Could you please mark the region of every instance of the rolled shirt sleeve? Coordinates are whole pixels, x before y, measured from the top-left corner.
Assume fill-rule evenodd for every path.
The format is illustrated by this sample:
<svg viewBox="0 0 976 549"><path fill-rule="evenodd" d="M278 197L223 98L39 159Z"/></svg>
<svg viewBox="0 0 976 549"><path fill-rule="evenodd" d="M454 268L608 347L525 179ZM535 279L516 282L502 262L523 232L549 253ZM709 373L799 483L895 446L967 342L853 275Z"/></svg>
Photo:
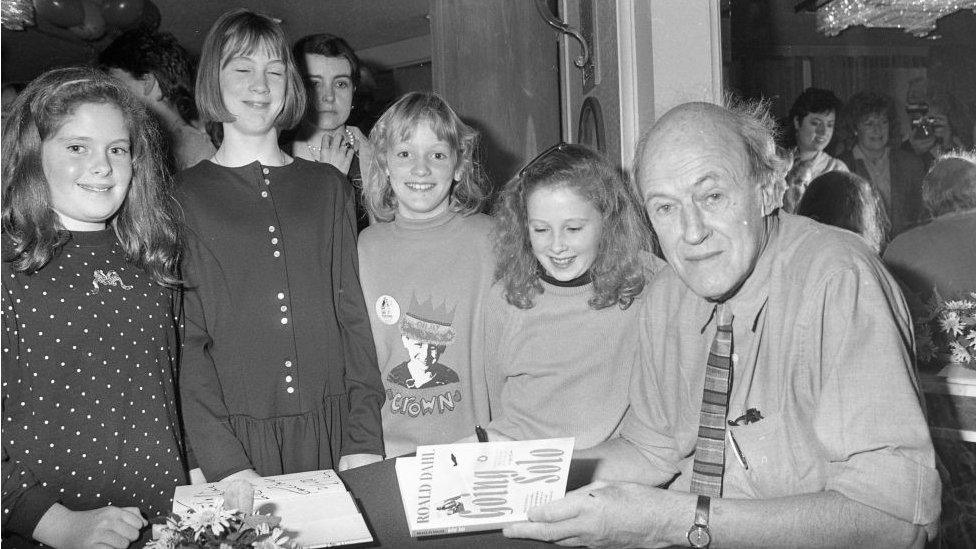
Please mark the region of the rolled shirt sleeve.
<svg viewBox="0 0 976 549"><path fill-rule="evenodd" d="M890 276L877 263L861 264L836 272L825 281L823 296L825 307L824 321L808 329L822 331L819 348L810 349L821 356L824 380L814 421L815 430L828 458L826 489L837 491L854 500L914 524L931 525L938 520L940 509L940 481L934 465L934 451L921 405L913 364L913 340L907 307Z"/></svg>

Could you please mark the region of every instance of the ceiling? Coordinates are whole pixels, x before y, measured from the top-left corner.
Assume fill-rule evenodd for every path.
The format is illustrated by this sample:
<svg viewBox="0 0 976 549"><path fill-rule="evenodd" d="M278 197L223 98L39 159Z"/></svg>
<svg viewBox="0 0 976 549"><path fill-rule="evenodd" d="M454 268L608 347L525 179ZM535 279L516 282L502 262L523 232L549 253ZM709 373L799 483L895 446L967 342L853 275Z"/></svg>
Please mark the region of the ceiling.
<svg viewBox="0 0 976 549"><path fill-rule="evenodd" d="M429 34L428 10L432 0L154 0L161 14L160 30L172 32L191 53L198 54L208 28L220 14L232 8L243 7L279 18L290 40L294 41L307 34L326 32L342 36L356 51ZM1 69L3 82L25 81L50 68L87 61L108 43L108 39L87 43L66 31L40 21L38 26L22 31L2 29Z"/></svg>

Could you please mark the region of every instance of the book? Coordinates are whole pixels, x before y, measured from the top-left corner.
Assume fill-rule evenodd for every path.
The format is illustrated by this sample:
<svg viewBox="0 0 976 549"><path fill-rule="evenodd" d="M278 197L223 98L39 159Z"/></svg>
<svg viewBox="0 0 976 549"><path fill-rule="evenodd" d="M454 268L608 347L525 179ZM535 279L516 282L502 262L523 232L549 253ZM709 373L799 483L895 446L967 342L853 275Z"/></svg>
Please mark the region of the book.
<svg viewBox="0 0 976 549"><path fill-rule="evenodd" d="M414 537L500 529L509 524L527 520L527 509L564 497L575 439L571 438L418 446L415 457L397 457L395 468L410 536Z"/></svg>
<svg viewBox="0 0 976 549"><path fill-rule="evenodd" d="M281 526L292 541L302 547L310 549L368 542L373 540L354 499L336 473L332 469L248 479L254 489L254 513L270 514L281 518ZM173 513L182 514L188 509L212 504L222 498L227 481L176 487L173 500Z"/></svg>

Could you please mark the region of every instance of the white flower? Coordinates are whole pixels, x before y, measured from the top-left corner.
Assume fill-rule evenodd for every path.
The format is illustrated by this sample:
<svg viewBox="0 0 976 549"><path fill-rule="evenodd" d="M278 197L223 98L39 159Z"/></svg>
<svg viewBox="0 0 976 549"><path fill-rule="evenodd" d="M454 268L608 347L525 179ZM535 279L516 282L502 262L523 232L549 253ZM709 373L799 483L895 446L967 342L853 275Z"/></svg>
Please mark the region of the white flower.
<svg viewBox="0 0 976 549"><path fill-rule="evenodd" d="M955 311L949 311L942 316L939 320L942 330L953 337L961 335L963 331L963 325L960 321L959 317Z"/></svg>
<svg viewBox="0 0 976 549"><path fill-rule="evenodd" d="M186 527L191 528L194 532L194 539L199 539L203 532L209 527L212 531L214 535L220 536L229 526L230 519L234 517L236 511L223 509L219 506L211 506L194 509L183 521Z"/></svg>
<svg viewBox="0 0 976 549"><path fill-rule="evenodd" d="M953 340L951 343L950 341L951 358L950 360L954 363L968 363L973 361L973 357L969 354L963 346Z"/></svg>

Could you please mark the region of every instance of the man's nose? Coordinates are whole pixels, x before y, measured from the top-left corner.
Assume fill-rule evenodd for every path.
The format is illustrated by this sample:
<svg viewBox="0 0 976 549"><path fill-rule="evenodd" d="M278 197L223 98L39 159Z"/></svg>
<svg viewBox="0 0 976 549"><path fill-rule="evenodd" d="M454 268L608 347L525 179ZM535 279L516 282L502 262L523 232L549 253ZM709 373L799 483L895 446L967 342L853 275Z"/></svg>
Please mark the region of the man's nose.
<svg viewBox="0 0 976 549"><path fill-rule="evenodd" d="M682 209L682 237L685 242L691 244L700 244L708 236L709 232L704 223L700 209L696 206L685 208Z"/></svg>

